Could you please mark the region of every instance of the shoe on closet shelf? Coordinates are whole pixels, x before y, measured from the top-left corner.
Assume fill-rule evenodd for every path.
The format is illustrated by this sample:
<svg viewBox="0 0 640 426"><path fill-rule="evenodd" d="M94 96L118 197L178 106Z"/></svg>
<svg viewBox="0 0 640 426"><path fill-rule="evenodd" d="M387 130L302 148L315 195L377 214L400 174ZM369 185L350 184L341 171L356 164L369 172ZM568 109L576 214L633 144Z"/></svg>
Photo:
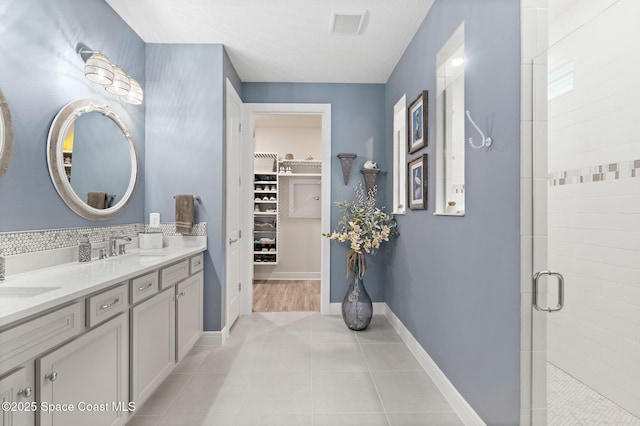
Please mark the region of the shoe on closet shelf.
<svg viewBox="0 0 640 426"><path fill-rule="evenodd" d="M261 201L261 198L257 196L257 198L256 196L254 201Z"/></svg>
<svg viewBox="0 0 640 426"><path fill-rule="evenodd" d="M266 196L265 195L262 199L262 201L268 201L268 197Z"/></svg>
<svg viewBox="0 0 640 426"><path fill-rule="evenodd" d="M276 197L274 196L272 196L268 199L271 201L276 201Z"/></svg>
<svg viewBox="0 0 640 426"><path fill-rule="evenodd" d="M270 187L270 191L275 192L277 190L275 185L274 185Z"/></svg>

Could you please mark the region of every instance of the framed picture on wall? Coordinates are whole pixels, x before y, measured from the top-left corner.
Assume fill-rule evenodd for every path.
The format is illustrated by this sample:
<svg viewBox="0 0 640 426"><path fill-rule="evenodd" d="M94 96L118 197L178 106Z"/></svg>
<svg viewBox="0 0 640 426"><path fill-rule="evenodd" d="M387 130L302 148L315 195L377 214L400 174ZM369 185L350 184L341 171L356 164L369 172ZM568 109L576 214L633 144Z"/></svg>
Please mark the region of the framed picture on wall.
<svg viewBox="0 0 640 426"><path fill-rule="evenodd" d="M408 152L411 153L415 152L428 145L428 127L427 123L428 115L428 91L423 91L409 107L408 122Z"/></svg>
<svg viewBox="0 0 640 426"><path fill-rule="evenodd" d="M427 209L427 179L428 155L424 154L408 163L408 176L409 208L415 210Z"/></svg>

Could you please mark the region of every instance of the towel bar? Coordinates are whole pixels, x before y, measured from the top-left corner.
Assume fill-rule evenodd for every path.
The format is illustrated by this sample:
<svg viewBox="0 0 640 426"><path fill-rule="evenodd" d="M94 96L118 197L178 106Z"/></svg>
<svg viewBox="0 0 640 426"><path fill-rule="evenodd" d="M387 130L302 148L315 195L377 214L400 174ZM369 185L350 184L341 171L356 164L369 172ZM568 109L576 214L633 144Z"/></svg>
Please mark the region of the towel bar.
<svg viewBox="0 0 640 426"><path fill-rule="evenodd" d="M194 195L193 197L195 201L202 203L201 202L201 197L199 196ZM175 195L173 198L175 199Z"/></svg>

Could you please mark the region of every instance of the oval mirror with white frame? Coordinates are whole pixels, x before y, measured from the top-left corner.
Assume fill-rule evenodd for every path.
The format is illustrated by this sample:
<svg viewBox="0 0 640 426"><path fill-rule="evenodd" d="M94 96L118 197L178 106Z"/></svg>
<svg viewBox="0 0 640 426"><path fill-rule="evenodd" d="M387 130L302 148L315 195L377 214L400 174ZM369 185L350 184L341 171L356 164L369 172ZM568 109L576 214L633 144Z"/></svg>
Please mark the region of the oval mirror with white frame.
<svg viewBox="0 0 640 426"><path fill-rule="evenodd" d="M2 177L7 170L13 149L13 129L11 117L7 103L1 90L0 91L0 177Z"/></svg>
<svg viewBox="0 0 640 426"><path fill-rule="evenodd" d="M105 220L116 216L129 202L136 186L138 173L138 159L133 137L122 119L106 104L95 100L84 99L72 102L61 109L54 120L49 133L47 148L47 158L50 175L57 191L67 206L80 216L92 220Z"/></svg>

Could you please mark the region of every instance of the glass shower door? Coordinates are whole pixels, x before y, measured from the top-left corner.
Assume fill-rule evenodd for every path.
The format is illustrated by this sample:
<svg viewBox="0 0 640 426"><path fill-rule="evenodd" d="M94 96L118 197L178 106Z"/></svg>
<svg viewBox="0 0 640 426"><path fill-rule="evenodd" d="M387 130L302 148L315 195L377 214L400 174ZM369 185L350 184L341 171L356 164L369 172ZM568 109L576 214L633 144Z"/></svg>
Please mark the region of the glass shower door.
<svg viewBox="0 0 640 426"><path fill-rule="evenodd" d="M640 15L640 3L635 0L617 0L601 6L603 10L590 10L584 1L561 7L549 5L549 34L552 41L549 49L534 59L534 146L535 158L547 163L548 184L543 199L534 199L534 203L546 203L546 216L533 221L540 226L547 226L546 250L534 250L534 253L546 253L548 270L560 272L564 277L564 307L554 312L534 312L547 317L544 330L533 330L539 339L533 349L546 354L546 363L534 363L533 377L547 377L537 386L546 386L548 425L640 425L640 261L640 55L640 31L634 19ZM542 275L538 281L538 305L552 309L562 304L559 279Z"/></svg>

